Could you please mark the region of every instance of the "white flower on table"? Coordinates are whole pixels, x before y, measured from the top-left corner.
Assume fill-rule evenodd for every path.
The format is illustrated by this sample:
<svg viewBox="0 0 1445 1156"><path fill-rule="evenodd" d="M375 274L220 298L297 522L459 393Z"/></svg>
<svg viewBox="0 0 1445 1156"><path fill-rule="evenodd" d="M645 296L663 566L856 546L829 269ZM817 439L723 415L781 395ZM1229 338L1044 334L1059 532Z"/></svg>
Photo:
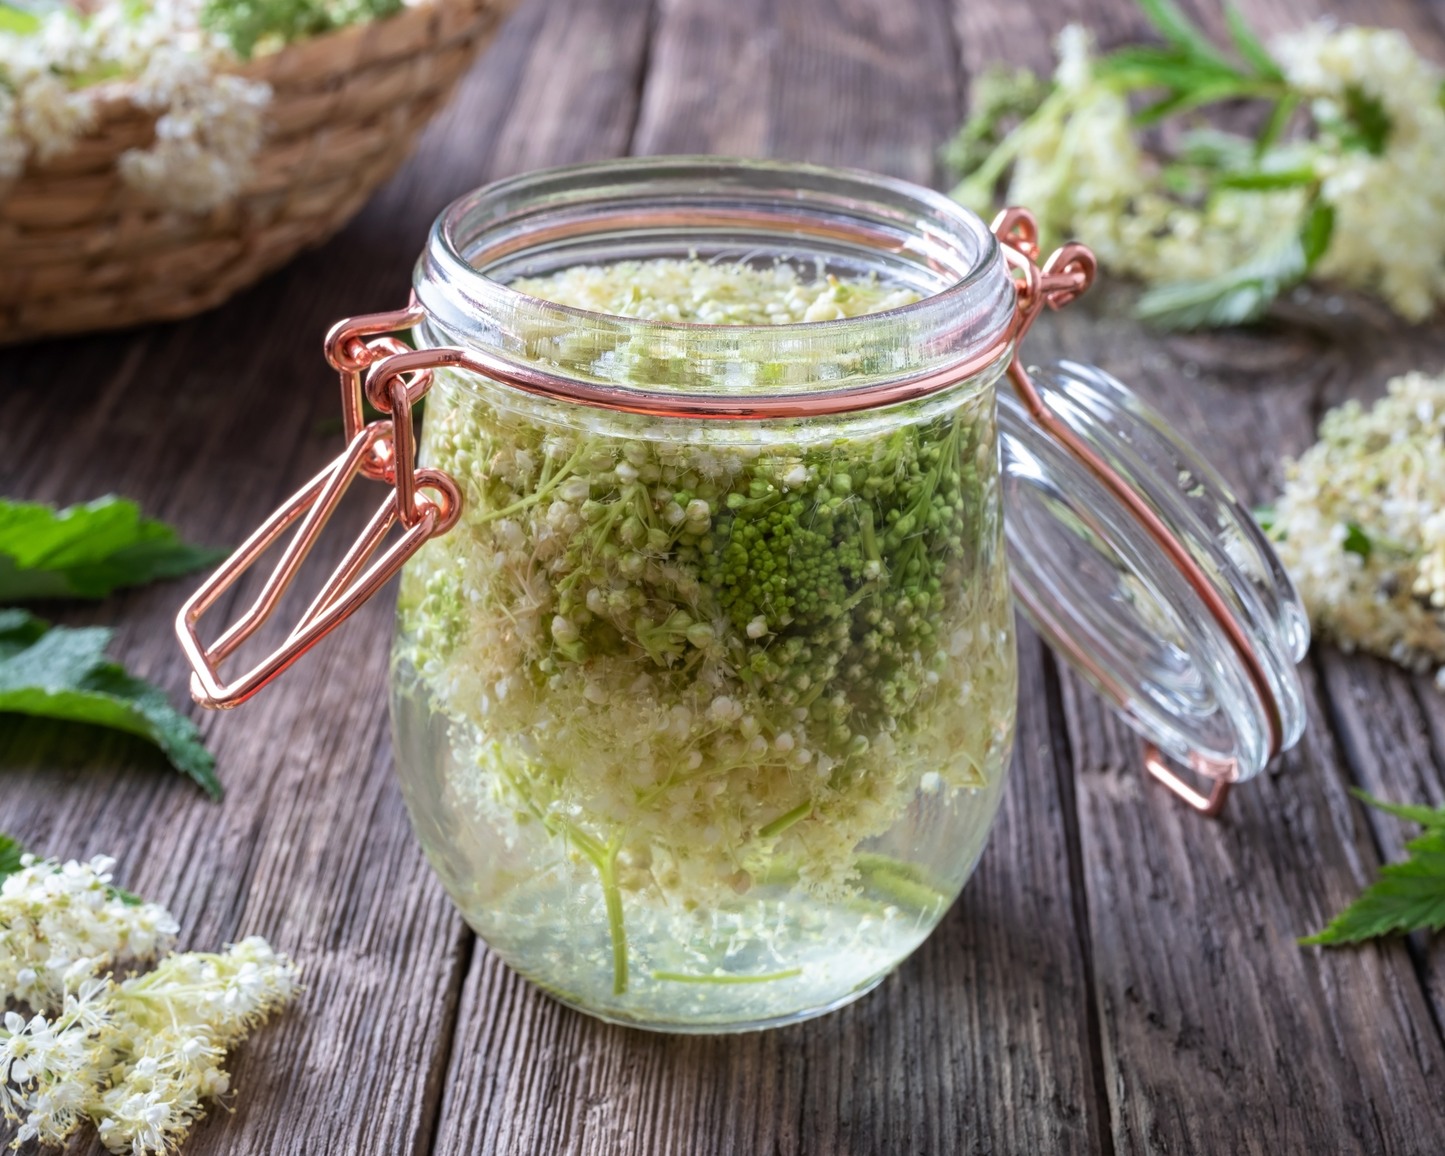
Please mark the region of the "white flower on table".
<svg viewBox="0 0 1445 1156"><path fill-rule="evenodd" d="M0 1108L16 1128L15 1139L62 1147L86 1119L94 1122L103 1143L114 1153L170 1153L205 1110L204 1102L226 1092L230 1080L221 1067L228 1049L297 994L297 969L260 937L249 937L222 952L170 954L151 971L120 980L104 972L145 962L174 941L178 927L164 907L136 901L111 887L111 858L61 864L27 855L0 887L0 996L29 1005L36 1013L28 1019L13 1009L5 1014L0 1032Z"/></svg>

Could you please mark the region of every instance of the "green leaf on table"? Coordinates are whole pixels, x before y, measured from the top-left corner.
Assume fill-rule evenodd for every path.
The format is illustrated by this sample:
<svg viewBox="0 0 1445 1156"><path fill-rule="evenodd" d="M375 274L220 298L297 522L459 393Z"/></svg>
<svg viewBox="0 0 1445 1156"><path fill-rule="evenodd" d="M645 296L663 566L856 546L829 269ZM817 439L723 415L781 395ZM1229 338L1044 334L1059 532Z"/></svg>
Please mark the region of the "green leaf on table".
<svg viewBox="0 0 1445 1156"><path fill-rule="evenodd" d="M26 852L26 848L17 840L7 834L0 833L0 880L20 870L22 857Z"/></svg>
<svg viewBox="0 0 1445 1156"><path fill-rule="evenodd" d="M1304 944L1331 944L1354 943L1386 934L1428 928L1435 932L1445 926L1445 809L1383 803L1358 790L1354 794L1373 807L1425 826L1425 832L1405 845L1410 858L1382 867L1379 879L1363 891L1358 899L1316 934L1299 941Z"/></svg>
<svg viewBox="0 0 1445 1156"><path fill-rule="evenodd" d="M0 711L97 725L137 735L157 745L173 765L201 786L214 799L221 798L222 789L214 771L215 762L191 721L173 709L162 691L108 660L104 653L113 632L104 627L52 627L22 610L0 610Z"/></svg>
<svg viewBox="0 0 1445 1156"><path fill-rule="evenodd" d="M108 495L92 502L59 510L43 504L0 499L0 602L63 598L103 598L114 589L181 575L217 562L226 552L183 543L171 525L142 517L135 503Z"/></svg>

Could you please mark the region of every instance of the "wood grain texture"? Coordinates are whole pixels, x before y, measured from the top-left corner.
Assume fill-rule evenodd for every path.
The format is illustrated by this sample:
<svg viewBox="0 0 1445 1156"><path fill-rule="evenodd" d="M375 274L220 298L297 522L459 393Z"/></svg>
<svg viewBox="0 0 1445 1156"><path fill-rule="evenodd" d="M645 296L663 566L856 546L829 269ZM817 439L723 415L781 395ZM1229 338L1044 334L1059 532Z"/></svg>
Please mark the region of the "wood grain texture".
<svg viewBox="0 0 1445 1156"><path fill-rule="evenodd" d="M945 9L939 0L746 0L721 6L708 0L662 0L633 151L644 155L699 152L729 155L776 157L832 165L858 165L930 185L937 177L936 149L957 124L962 110L956 52Z"/></svg>
<svg viewBox="0 0 1445 1156"><path fill-rule="evenodd" d="M1294 944L1355 895L1410 832L1349 798L1352 783L1393 798L1445 802L1445 699L1425 680L1320 647L1303 669L1311 723L1302 745L1234 797L1219 824L1198 821L1141 777L1135 740L1023 633L1019 741L1003 808L976 875L935 935L878 991L841 1013L781 1031L728 1038L673 1038L609 1027L555 1005L473 942L424 865L393 783L383 710L390 599L378 599L283 682L240 713L199 717L230 793L212 806L143 743L0 715L0 827L61 855L122 851L121 881L172 906L195 947L259 931L306 964L307 995L239 1053L237 1107L198 1128L187 1153L722 1153L1439 1152L1445 1129L1445 962L1440 944L1394 942L1341 952ZM527 0L401 172L342 235L219 311L184 324L19 348L1 365L0 492L62 503L122 491L201 542L234 542L341 447L323 425L336 414L335 385L319 354L320 337L334 318L398 305L430 222L445 202L487 180L540 166L635 152L709 151L858 165L938 184L935 151L960 118L967 81L992 59L1050 67L1049 39L1071 18L1089 23L1107 46L1144 28L1128 0L740 0L731 6L663 0ZM1271 330L1162 339L1129 320L1130 293L1105 284L1094 300L1042 323L1027 353L1094 360L1132 384L1195 441L1250 501L1276 493L1281 455L1304 449L1325 406L1378 394L1392 372L1445 367L1445 331L1405 328L1353 298L1348 323L1313 301ZM63 622L119 624L113 654L184 702L186 678L169 626L189 581L55 610ZM1434 2L1347 0L1341 18L1396 23L1433 54L1445 25ZM306 582L312 590L380 495L370 486L341 510ZM1250 18L1270 34L1315 14L1314 0L1251 0Z"/></svg>
<svg viewBox="0 0 1445 1156"><path fill-rule="evenodd" d="M1142 775L1137 738L1071 677L1063 680L1078 794L1083 864L1115 1148L1128 1152L1429 1151L1445 1122L1445 1053L1409 954L1400 942L1347 951L1306 950L1295 943L1352 898L1378 861L1372 833L1345 792L1352 778L1331 729L1331 706L1312 668L1304 671L1310 723L1303 741L1268 773L1236 790L1221 821L1203 822ZM1153 339L1127 317L1128 295L1106 289L1089 306L1051 319L1031 341L1031 357L1093 361L1127 381L1200 448L1247 503L1273 495L1280 454L1300 451L1313 439L1314 398L1353 362L1317 335L1295 331Z"/></svg>

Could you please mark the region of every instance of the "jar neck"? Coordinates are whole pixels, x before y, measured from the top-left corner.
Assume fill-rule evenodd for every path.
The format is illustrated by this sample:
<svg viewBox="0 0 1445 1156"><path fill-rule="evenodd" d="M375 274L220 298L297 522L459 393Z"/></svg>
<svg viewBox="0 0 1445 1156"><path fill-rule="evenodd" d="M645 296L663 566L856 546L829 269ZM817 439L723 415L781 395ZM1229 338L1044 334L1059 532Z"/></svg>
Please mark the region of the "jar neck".
<svg viewBox="0 0 1445 1156"><path fill-rule="evenodd" d="M673 410L747 417L736 410L792 404L791 416L894 404L976 378L991 382L1008 360L1016 297L998 244L981 219L937 193L889 178L802 165L698 158L631 159L533 174L489 186L455 202L437 221L415 275L416 296L427 315L420 336L429 345L452 345L542 371L564 387L663 397ZM898 309L835 321L774 325L720 326L640 320L562 306L512 290L507 282L575 266L660 257L766 265L784 261L807 273L869 277L915 290L922 299Z"/></svg>

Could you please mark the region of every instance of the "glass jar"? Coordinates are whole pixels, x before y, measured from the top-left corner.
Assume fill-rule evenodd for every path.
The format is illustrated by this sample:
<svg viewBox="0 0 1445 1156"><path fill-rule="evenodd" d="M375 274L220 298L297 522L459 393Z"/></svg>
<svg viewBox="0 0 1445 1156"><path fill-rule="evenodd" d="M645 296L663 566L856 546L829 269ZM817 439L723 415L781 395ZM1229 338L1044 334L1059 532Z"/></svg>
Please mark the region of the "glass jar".
<svg viewBox="0 0 1445 1156"><path fill-rule="evenodd" d="M184 606L176 624L204 706L231 707L254 695L404 566L392 659L391 708L397 769L414 828L447 891L492 951L562 1001L609 1020L660 1030L710 1032L788 1024L858 999L919 945L948 910L978 860L1005 784L1018 697L1011 593L1039 631L1146 738L1145 768L1203 812L1216 813L1227 791L1297 740L1305 720L1295 665L1309 642L1305 614L1268 542L1217 474L1118 381L1087 365L1026 372L1016 346L1041 307L1065 305L1093 279L1088 250L1068 245L1041 266L1028 213L1010 209L991 227L941 194L880 176L777 163L666 157L582 166L505 180L458 200L438 218L416 272L410 309L337 324L326 351L341 373L349 449L285 505ZM918 295L914 303L855 318L771 325L675 324L588 312L525 295L508 283L573 267L666 257L794 268L806 276L871 277ZM216 670L271 612L355 474L388 480L395 491L277 653L228 686ZM301 526L253 609L208 647L199 642L198 619L264 550L299 520ZM1213 784L1207 797L1169 767L1171 757ZM361 426L362 375L368 398L392 418ZM427 408L414 464L411 410L424 392ZM398 519L407 533L366 567ZM406 326L415 349L380 336Z"/></svg>
<svg viewBox="0 0 1445 1156"><path fill-rule="evenodd" d="M815 412L752 418L630 413L534 397L470 372L438 371L428 396L418 461L456 479L465 503L456 529L428 543L404 570L392 671L395 754L408 809L431 861L470 924L508 964L565 1002L613 1020L673 1031L760 1027L814 1015L865 993L926 937L956 896L982 850L1008 767L1016 700L1015 640L1003 544L993 383L1007 364L1007 347L949 386L916 400L839 412L827 399L951 369L991 348L1015 309L999 246L982 222L941 197L884 179L781 166L645 161L522 177L463 198L440 218L416 277L419 346L478 347L624 393L804 399ZM598 315L522 295L506 282L585 263L684 256L881 279L917 290L919 303L854 319L768 326L701 326Z"/></svg>

